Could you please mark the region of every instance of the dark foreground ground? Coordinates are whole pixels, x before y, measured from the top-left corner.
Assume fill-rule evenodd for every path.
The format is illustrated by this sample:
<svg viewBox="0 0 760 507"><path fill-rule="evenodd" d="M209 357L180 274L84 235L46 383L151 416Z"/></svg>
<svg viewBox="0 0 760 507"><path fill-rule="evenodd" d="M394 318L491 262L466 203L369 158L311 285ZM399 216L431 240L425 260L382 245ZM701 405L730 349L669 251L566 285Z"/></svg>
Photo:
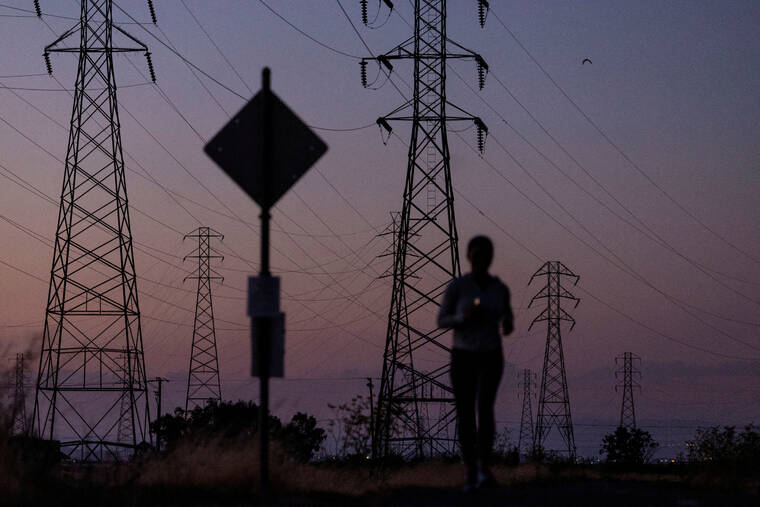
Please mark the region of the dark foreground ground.
<svg viewBox="0 0 760 507"><path fill-rule="evenodd" d="M269 501L262 501L255 486L241 483L242 476L215 475L213 481L186 482L197 470L176 471L172 476L155 477L151 480L122 471L82 471L63 473L52 481L25 481L5 490L0 477L0 505L19 506L65 505L118 507L125 506L234 506L257 505L308 506L480 506L538 506L542 505L575 506L645 507L658 506L760 506L756 478L704 471L683 473L657 470L611 471L598 468L562 467L550 468L533 466L505 467L496 471L504 486L463 494L459 488L459 466L447 464L428 464L397 471L382 480L370 478L365 471L346 468L323 468L312 474L296 468L290 474L273 476L278 495Z"/></svg>
<svg viewBox="0 0 760 507"><path fill-rule="evenodd" d="M296 462L276 446L272 449L270 467L272 488L276 496L266 501L261 498L258 486L258 452L254 445L234 445L222 440L177 447L167 454L145 454L128 463L95 465L50 462L38 449L34 453L0 450L0 506L103 506L107 507L280 505L285 506L391 506L408 507L487 506L539 506L544 505L593 507L714 506L760 506L760 467L744 465L645 465L639 466L546 464L500 465L493 470L500 487L463 494L460 489L463 477L463 465L449 461L430 461L409 465L388 466L379 474L370 474L369 463L364 461L307 464Z"/></svg>
<svg viewBox="0 0 760 507"><path fill-rule="evenodd" d="M0 505L53 505L153 506L233 506L256 505L307 506L412 506L416 507L437 506L538 506L545 505L568 506L608 506L612 507L635 506L639 507L662 506L696 507L701 506L748 506L757 507L760 503L760 497L751 493L731 491L707 491L696 489L686 489L669 485L623 481L575 481L557 483L527 484L478 491L467 495L454 488L408 487L380 494L371 494L358 496L330 493L284 494L268 502L262 502L254 495L247 497L222 491L206 491L190 496L186 492L152 491L82 491L59 495L33 494L23 495L8 502L0 500Z"/></svg>
<svg viewBox="0 0 760 507"><path fill-rule="evenodd" d="M397 491L385 498L363 499L364 505L425 506L456 506L460 505L509 506L528 506L545 505L568 506L608 506L612 507L633 506L641 507L656 506L681 506L685 507L708 506L760 506L760 497L751 494L730 492L702 491L648 483L640 483L628 481L586 481L576 480L559 483L527 484L489 490L482 490L475 493L465 495L454 489L438 489L410 488ZM294 501L291 505L301 505ZM344 505L361 505L347 503Z"/></svg>

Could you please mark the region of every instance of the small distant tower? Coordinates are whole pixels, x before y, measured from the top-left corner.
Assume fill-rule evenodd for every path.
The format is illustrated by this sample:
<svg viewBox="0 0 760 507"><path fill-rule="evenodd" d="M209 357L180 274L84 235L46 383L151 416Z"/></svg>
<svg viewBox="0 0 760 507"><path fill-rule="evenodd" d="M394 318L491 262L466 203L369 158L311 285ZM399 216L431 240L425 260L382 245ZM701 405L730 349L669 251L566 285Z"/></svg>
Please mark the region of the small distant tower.
<svg viewBox="0 0 760 507"><path fill-rule="evenodd" d="M615 358L615 364L621 367L615 373L615 377L618 381L615 387L616 393L621 387L623 393L619 426L630 430L636 428L635 404L634 405L633 389L641 389L640 384L636 381L641 379L641 373L636 367L637 362L640 366L641 358L630 352L624 352L623 355ZM622 383L620 380L622 376Z"/></svg>
<svg viewBox="0 0 760 507"><path fill-rule="evenodd" d="M15 380L15 385L12 409L12 434L17 435L26 435L28 430L27 425L25 388L25 366L23 353L16 353Z"/></svg>
<svg viewBox="0 0 760 507"><path fill-rule="evenodd" d="M384 237L391 236L391 241L387 248L377 257L388 257L395 258L397 249L397 234L400 217L400 212L395 211L391 211L390 214L391 221L382 232L378 234L378 237ZM392 266L389 266L378 278L388 278L393 276Z"/></svg>
<svg viewBox="0 0 760 507"><path fill-rule="evenodd" d="M197 406L203 406L210 400L222 401L221 392L211 286L213 280L223 281L223 277L217 274L211 266L211 259L223 259L211 245L211 239L222 240L224 236L209 227L199 227L184 238L197 238L198 246L193 252L185 257L199 260L196 274L185 278L197 280L197 293L187 390L185 410L191 410Z"/></svg>
<svg viewBox="0 0 760 507"><path fill-rule="evenodd" d="M533 423L532 408L532 397L536 394L534 393L535 381L535 375L531 370L526 368L522 373L522 381L519 385L522 389L521 398L522 396L522 411L518 444L518 449L521 455L530 454L535 446L535 435Z"/></svg>
<svg viewBox="0 0 760 507"><path fill-rule="evenodd" d="M564 278L574 279L575 284L579 278L560 261L551 261L546 263L531 277L531 282L537 277L546 276L546 285L531 300L529 307L538 299L546 299L546 307L532 322L529 329L537 322L547 321L547 334L538 408L535 437L537 450L544 451L546 438L552 428L556 427L565 443L568 456L571 460L575 457L576 451L561 336L561 321L571 322L571 331L576 321L560 306L563 299L573 301L576 307L580 300L573 295L561 284Z"/></svg>

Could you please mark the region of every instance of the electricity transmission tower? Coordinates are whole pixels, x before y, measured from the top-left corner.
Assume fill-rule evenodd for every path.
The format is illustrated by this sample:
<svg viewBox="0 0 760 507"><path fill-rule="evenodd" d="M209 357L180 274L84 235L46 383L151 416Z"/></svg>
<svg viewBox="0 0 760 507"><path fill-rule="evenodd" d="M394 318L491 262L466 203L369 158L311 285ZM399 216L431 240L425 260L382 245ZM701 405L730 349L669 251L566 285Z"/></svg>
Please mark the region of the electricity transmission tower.
<svg viewBox="0 0 760 507"><path fill-rule="evenodd" d="M636 428L636 420L633 393L634 388L640 389L640 385L636 380L641 378L641 373L636 367L636 362L640 363L640 357L630 352L624 352L623 355L615 358L616 365L622 364L621 368L615 372L616 379L620 379L619 375L622 375L622 383L619 382L615 387L616 392L621 387L623 392L619 426L630 430Z"/></svg>
<svg viewBox="0 0 760 507"><path fill-rule="evenodd" d="M552 428L556 427L565 444L568 457L574 459L576 452L561 336L561 321L571 322L571 331L576 321L560 306L563 299L573 301L576 308L580 300L563 287L562 278L572 278L575 285L580 278L559 261L548 261L530 279L529 285L536 277L546 276L546 285L532 299L528 307L530 308L536 300L546 299L546 307L532 322L529 329L538 322L547 321L547 334L536 423L535 440L537 452L544 452L548 434Z"/></svg>
<svg viewBox="0 0 760 507"><path fill-rule="evenodd" d="M523 369L522 376L522 381L519 387L522 387L522 410L519 437L518 440L518 451L523 455L531 453L535 446L535 435L533 423L532 400L534 393L535 382L534 380L535 374L529 369Z"/></svg>
<svg viewBox="0 0 760 507"><path fill-rule="evenodd" d="M197 293L188 379L185 410L191 410L198 406L203 406L210 400L221 401L221 392L211 287L212 280L224 280L211 267L211 259L223 259L210 244L212 239L223 240L223 235L208 227L199 227L184 238L197 238L198 247L184 259L197 259L198 265L195 275L184 278L197 280Z"/></svg>
<svg viewBox="0 0 760 507"><path fill-rule="evenodd" d="M13 435L27 435L27 424L25 386L25 359L23 353L16 353L15 376L15 380L12 410L12 425L11 427Z"/></svg>
<svg viewBox="0 0 760 507"><path fill-rule="evenodd" d="M471 58L478 64L480 88L484 84L486 65L481 56L446 38L446 0L414 0L414 31L411 37L385 54L361 60L362 85L367 86L367 62L375 61L379 72L392 72L394 61L409 60L413 63L413 96L386 116L376 121L390 136L392 120L411 123L411 134L402 209L396 224L392 274L393 284L372 446L373 458L383 458L392 453L405 457L419 457L453 453L456 447L454 397L449 382L449 347L442 342L447 330L434 327L434 320L441 296L452 279L460 275L458 241L454 210L447 125L453 122L474 122L477 128L478 146L482 150L486 128L482 121L446 100L446 61Z"/></svg>
<svg viewBox="0 0 760 507"><path fill-rule="evenodd" d="M80 0L80 21L46 48L44 54L48 71L52 72L49 53L78 53L78 65L55 241L32 424L37 436L60 441L61 451L80 461L99 461L117 459L149 441L149 410L140 316L117 100L113 54L139 51L147 56L152 77L154 73L146 46L113 23L112 0ZM133 428L126 442L119 442L118 425L122 419L122 405ZM77 47L65 45L76 35L80 41Z"/></svg>

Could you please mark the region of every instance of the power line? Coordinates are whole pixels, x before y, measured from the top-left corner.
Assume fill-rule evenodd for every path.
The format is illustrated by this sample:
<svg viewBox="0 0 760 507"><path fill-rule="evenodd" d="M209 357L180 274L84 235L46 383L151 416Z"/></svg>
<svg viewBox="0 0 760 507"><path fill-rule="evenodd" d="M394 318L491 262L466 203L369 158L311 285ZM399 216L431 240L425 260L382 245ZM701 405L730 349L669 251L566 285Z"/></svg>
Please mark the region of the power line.
<svg viewBox="0 0 760 507"><path fill-rule="evenodd" d="M30 138L26 136L20 131L11 125L9 124L15 130L39 148L44 151L56 160L57 158L41 146L36 143ZM335 324L334 322L326 318L321 314L311 309L306 306L301 302L299 302L305 309L311 312L316 316L326 321L331 324ZM146 293L146 297L153 297L158 300L176 308L181 309L184 311L190 311L188 310L177 306L162 299L158 298ZM357 335L345 329L342 329L352 335L355 338L360 340L365 341L364 339ZM247 224L248 223L236 216L237 221ZM149 218L153 218L151 216L146 214ZM316 262L312 257L312 261ZM323 287L327 287L326 283ZM287 299L287 293L285 293L286 297ZM166 225L165 223L161 225ZM238 257L242 259L239 255ZM292 259L289 260L293 262ZM298 265L297 263L294 264ZM177 229L172 229L175 230ZM372 342L367 342L370 343ZM250 224L249 225L250 228Z"/></svg>
<svg viewBox="0 0 760 507"><path fill-rule="evenodd" d="M481 212L482 214L482 211Z"/></svg>
<svg viewBox="0 0 760 507"><path fill-rule="evenodd" d="M40 88L28 87L12 86L0 85L0 88L4 89L22 91L49 92L69 92L73 91L72 89L50 88ZM148 85L153 83L145 82L135 83L123 85L118 86L120 89L125 88L130 88ZM105 90L105 88L101 88L101 90Z"/></svg>
<svg viewBox="0 0 760 507"><path fill-rule="evenodd" d="M143 23L139 22L117 4L116 7L131 19L137 25L186 64L225 90L237 97L243 100L247 100L246 97L220 81L191 61L170 45L165 42L145 27ZM334 128L312 125L308 125L312 128L323 130L339 132L355 131L365 129L374 125L372 124L368 124L360 126L345 128Z"/></svg>
<svg viewBox="0 0 760 507"><path fill-rule="evenodd" d="M342 56L361 61L362 57L357 55L351 54L333 47L327 44L322 42L301 29L288 20L267 4L264 0L260 0L260 3L273 14L285 23L303 36L320 46Z"/></svg>
<svg viewBox="0 0 760 507"><path fill-rule="evenodd" d="M202 24L183 0L182 3L195 22L207 38L212 44L218 53L244 86L248 89L249 93L253 93L253 91L232 63ZM319 168L315 169L322 178L357 215L374 230L377 230L372 223L345 197L322 172ZM302 33L303 32L261 0L262 4L290 26ZM336 129L322 128L322 130L343 131L356 131L374 125L374 123L369 124L358 128ZM333 235L345 244L339 235L335 234L330 227L327 227ZM318 41L307 34L310 39L318 43ZM296 194L298 198L304 202L300 195ZM316 217L321 220L319 216L315 214ZM314 211L309 207L312 212Z"/></svg>
<svg viewBox="0 0 760 507"><path fill-rule="evenodd" d="M210 192L164 145L153 135L147 127L141 122L127 109L123 108L138 124L176 163L208 192ZM160 92L160 95L174 110L202 141L206 141L205 140L181 112L162 89L157 85ZM175 192L169 192L166 188L151 177L147 170L138 163L138 166L146 173L146 177L153 183L160 187L163 190L185 211L198 223L198 219L183 206L175 200L172 194L176 194ZM235 214L234 219L251 227L250 223L244 221ZM179 194L178 194L181 197L185 198L197 204L200 204ZM204 87L209 94L213 96L209 90ZM334 234L333 232L333 237L339 237ZM174 232L179 232L175 228ZM217 102L216 102L221 107L222 106ZM344 200L346 199L342 196L341 196ZM218 198L217 201L221 202Z"/></svg>
<svg viewBox="0 0 760 507"><path fill-rule="evenodd" d="M584 288L579 288L579 290L617 314L634 324L655 334L661 337L685 347L693 349L713 356L744 361L760 361L760 358L755 358L743 356L735 356L713 351L697 345L688 342L658 330L641 321L612 305ZM504 227L492 218L459 191L455 191L457 195L465 199L477 212L525 251L538 260L543 260L543 257L538 254L515 236L504 229ZM537 208L548 214L538 203L534 203ZM487 164L492 164L483 156L481 156L482 160ZM404 144L404 140L395 135ZM474 147L468 145L473 151ZM519 188L513 187L520 192ZM524 195L528 199L533 202L530 198ZM514 185L508 181L510 185ZM560 226L564 227L560 222Z"/></svg>
<svg viewBox="0 0 760 507"><path fill-rule="evenodd" d="M21 12L29 13L29 16L17 16L20 17L25 17L34 18L38 17L36 11L30 9L26 9L18 7L5 4L0 4L0 6L8 9L15 10ZM41 12L40 14L45 17L75 21L79 21L79 18L75 17L55 14L53 14L46 12ZM122 21L117 24L140 24L140 22L133 22L131 23Z"/></svg>
<svg viewBox="0 0 760 507"><path fill-rule="evenodd" d="M189 175L205 190L221 204L231 213L236 216L232 210L212 192L201 182L185 167L172 155L172 157L188 174ZM190 123L179 110L176 106L174 108L176 113L180 115L183 119L191 128L196 135L203 141L205 141L202 136L198 133L196 129L194 129ZM315 259L310 255L308 251L305 250L296 242L293 243L308 257L316 264L317 264ZM339 282L330 275L325 270L325 274L328 274L334 282L335 282L340 286ZM365 306L357 299L353 301L353 302L360 305L361 306ZM376 313L371 309L366 307L364 308L373 313ZM324 284L326 289L327 288L331 288L328 284ZM165 147L161 145L164 150L168 152ZM379 318L381 318L382 317L378 314L375 315ZM144 128L143 129L147 131L147 130L142 124L140 125ZM315 216L317 216L321 221L321 219L315 212ZM326 246L324 244L317 240L318 242L324 246ZM342 241L342 238L338 237L339 240ZM295 223L291 218L291 220L295 225ZM251 228L250 224L246 224ZM278 250L278 252L282 254L283 253ZM208 93L212 93L208 90L207 91ZM226 61L230 61L229 60L225 58ZM218 49L218 45L214 45L217 47ZM169 98L165 97L165 100ZM293 263L292 259L288 259L292 261ZM330 228L331 232L333 231ZM313 208L312 211L314 213ZM298 227L300 228L300 224ZM217 105L219 105L218 102ZM196 78L197 80L197 75Z"/></svg>
<svg viewBox="0 0 760 507"><path fill-rule="evenodd" d="M628 207L623 203L561 144L551 133L513 93L494 72L490 73L497 82L553 142L558 148L619 206L629 214L641 227L637 226L622 216L584 187L521 133L518 129L467 83L456 70L450 67L451 71L506 125L522 140L571 183L614 216L657 245L662 247L679 257L694 267L703 274L730 291L743 295L723 282L715 278L710 272L718 274L726 278L742 282L747 284L760 286L760 283L754 282L716 271L699 263L676 248L650 227ZM728 318L724 320L735 321L735 319Z"/></svg>
<svg viewBox="0 0 760 507"><path fill-rule="evenodd" d="M709 226L690 211L655 181L652 177L630 158L628 154L616 143L610 138L602 128L598 126L559 84L509 28L492 8L493 15L511 37L555 87L582 116L602 137L613 149L617 152L640 174L653 186L686 215L725 244L754 262L760 265L760 259L740 248Z"/></svg>
<svg viewBox="0 0 760 507"><path fill-rule="evenodd" d="M562 150L602 188L622 207L671 250L682 258L696 267L704 274L724 287L742 297L747 298L747 296L728 286L705 271L704 267L679 252L652 231L626 207L621 203L600 183L571 155L512 93L496 75L495 78L508 93ZM526 143L580 189L621 220L656 243L658 242L622 217L581 186L534 145L507 120L487 101L473 90L455 69L448 67L455 75L508 126ZM503 145L497 138L497 143L510 157L551 199L589 234L615 257L620 259L594 235L548 192ZM698 310L714 317L729 321L756 326L760 325L757 323L723 316L702 308L697 307L663 292L658 290L663 295L670 300L675 300L684 305ZM699 321L716 330L718 330L701 320ZM626 264L637 276L642 277ZM689 312L683 309L692 316L698 318ZM757 303L757 301L750 299L748 300ZM723 333L722 329L717 331ZM746 342L741 341L745 346ZM752 283L743 280L746 283Z"/></svg>
<svg viewBox="0 0 760 507"><path fill-rule="evenodd" d="M34 77L47 76L47 73L32 73L28 74L24 74L4 75L0 75L0 79L24 78L30 77Z"/></svg>
<svg viewBox="0 0 760 507"><path fill-rule="evenodd" d="M521 168L536 185L540 188L569 216L591 237L605 249L617 262L613 261L588 242L571 230L529 196L512 182L487 159L481 156L482 160L498 175L533 205L582 244L611 264L627 274L663 296L693 318L715 331L735 341L755 350L760 350L757 346L735 337L705 321L698 315L687 309L675 298L654 285L641 275L609 248L571 213L550 193L546 190L524 166L496 138L492 136L499 145L517 166ZM477 153L476 149L467 143L460 135L456 134L469 148ZM749 300L760 305L757 301Z"/></svg>
<svg viewBox="0 0 760 507"><path fill-rule="evenodd" d="M150 182L169 194L171 198L176 197L191 203L205 210L216 214L240 223L250 223L239 218L207 206L183 194L161 185L157 180L153 182L146 168L130 155L130 153L125 151L125 153L145 174L137 172L129 167L126 168L137 176ZM0 82L0 89L5 89L11 92L20 100L63 130L68 130L66 127L10 88L3 86ZM336 234L318 234L284 230L274 227L272 231L294 236L313 237L336 237ZM180 230L158 220L151 214L146 213L138 208L132 207L132 209L147 218L158 223L174 232L179 236L183 234ZM347 237L366 233L372 230L378 230L362 216L363 220L369 224L371 229L341 233L337 235ZM350 202L346 199L336 190L344 201L351 206ZM321 175L322 174L318 167L314 169ZM30 141L30 137L20 134ZM329 185L333 186L329 180L326 180ZM53 79L57 81L57 78L53 75ZM57 161L60 162L57 158L53 158ZM49 155L53 155L46 151Z"/></svg>

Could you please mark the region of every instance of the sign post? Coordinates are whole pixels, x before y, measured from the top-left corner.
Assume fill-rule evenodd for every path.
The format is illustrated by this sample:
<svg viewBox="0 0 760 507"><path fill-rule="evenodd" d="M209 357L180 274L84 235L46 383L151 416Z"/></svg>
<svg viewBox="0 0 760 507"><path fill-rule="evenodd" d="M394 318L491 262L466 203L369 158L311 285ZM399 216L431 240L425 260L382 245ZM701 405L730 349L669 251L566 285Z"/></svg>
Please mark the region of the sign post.
<svg viewBox="0 0 760 507"><path fill-rule="evenodd" d="M268 461L269 435L269 377L284 377L284 315L280 310L279 300L280 280L270 274L270 232L271 208L304 173L326 152L327 147L271 90L271 75L268 67L262 70L262 88L220 131L203 149L261 208L261 248L259 277L249 277L248 315L252 318L252 375L260 378L259 432L260 442L260 488L262 496L266 496L269 490Z"/></svg>
<svg viewBox="0 0 760 507"><path fill-rule="evenodd" d="M268 416L269 412L269 365L270 331L271 327L268 316L255 316L256 341L258 357L258 368L260 388L259 422L258 426L260 439L260 490L263 497L269 490L268 457L269 444L268 440L269 434ZM271 188L271 128L267 127L271 125L271 76L269 68L264 68L262 74L262 91L264 98L262 110L263 132L263 144L261 152L262 182L264 188ZM271 277L269 261L270 221L271 217L269 205L262 205L261 214L261 232L260 277L265 280Z"/></svg>

